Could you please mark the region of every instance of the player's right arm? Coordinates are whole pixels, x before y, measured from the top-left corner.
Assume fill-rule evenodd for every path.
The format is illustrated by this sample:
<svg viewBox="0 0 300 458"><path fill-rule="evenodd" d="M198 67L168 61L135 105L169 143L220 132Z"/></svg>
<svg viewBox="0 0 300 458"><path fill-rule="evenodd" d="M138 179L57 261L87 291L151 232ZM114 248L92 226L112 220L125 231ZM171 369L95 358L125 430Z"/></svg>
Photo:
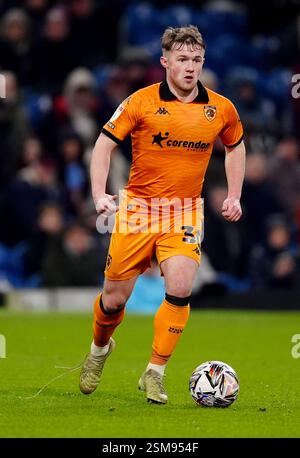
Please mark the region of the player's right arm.
<svg viewBox="0 0 300 458"><path fill-rule="evenodd" d="M98 213L112 214L117 208L114 201L118 196L112 196L105 193L107 179L109 171L111 153L116 146L123 141L128 134L130 134L137 124L139 119L141 101L138 93L135 93L123 101L116 110L108 122L104 126L100 135L95 145L92 155L90 171L91 178L92 194L96 209Z"/></svg>
<svg viewBox="0 0 300 458"><path fill-rule="evenodd" d="M115 212L117 208L114 202L118 196L106 194L106 184L110 166L111 153L117 145L117 143L101 132L96 142L92 153L90 169L91 185L92 195L97 213L105 212L110 214Z"/></svg>

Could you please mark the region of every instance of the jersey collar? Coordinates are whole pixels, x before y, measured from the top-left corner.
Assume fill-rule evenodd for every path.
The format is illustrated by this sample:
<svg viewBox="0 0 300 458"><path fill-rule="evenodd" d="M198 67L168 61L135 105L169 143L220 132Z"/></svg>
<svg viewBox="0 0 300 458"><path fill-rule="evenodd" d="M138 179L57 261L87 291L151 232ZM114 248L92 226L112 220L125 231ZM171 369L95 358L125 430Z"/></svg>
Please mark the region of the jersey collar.
<svg viewBox="0 0 300 458"><path fill-rule="evenodd" d="M160 84L159 89L159 94L161 99L165 101L172 101L177 100L177 97L171 92L166 80ZM207 91L200 81L197 82L198 90L198 94L196 98L191 102L195 103L208 103L209 101L209 97Z"/></svg>

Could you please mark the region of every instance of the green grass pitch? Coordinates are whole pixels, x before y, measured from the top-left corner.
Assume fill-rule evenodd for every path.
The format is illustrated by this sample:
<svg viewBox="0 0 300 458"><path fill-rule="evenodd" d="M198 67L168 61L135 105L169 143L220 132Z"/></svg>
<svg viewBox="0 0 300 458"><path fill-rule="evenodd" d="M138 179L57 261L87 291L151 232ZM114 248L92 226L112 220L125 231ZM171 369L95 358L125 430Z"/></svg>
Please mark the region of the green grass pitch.
<svg viewBox="0 0 300 458"><path fill-rule="evenodd" d="M73 366L81 362L89 347L91 338L91 316L76 314L49 314L17 313L2 309L0 313L0 333L6 337L7 357L0 360L0 437L54 437L149 438L256 437L300 437L300 359L293 359L291 352L293 335L300 332L300 312L220 311L216 310L192 311L188 325L169 364L165 382L170 402L164 406L147 404L143 394L137 390L137 381L149 358L152 338L152 317L127 315L115 334L117 346L106 365L100 385L93 395L86 396L80 393L78 387L79 370L69 374L50 385L36 398L24 399L35 393L52 378L65 371L54 366ZM241 385L239 399L227 409L200 408L192 401L188 389L188 381L191 373L196 366L209 359L221 360L233 366L239 375Z"/></svg>

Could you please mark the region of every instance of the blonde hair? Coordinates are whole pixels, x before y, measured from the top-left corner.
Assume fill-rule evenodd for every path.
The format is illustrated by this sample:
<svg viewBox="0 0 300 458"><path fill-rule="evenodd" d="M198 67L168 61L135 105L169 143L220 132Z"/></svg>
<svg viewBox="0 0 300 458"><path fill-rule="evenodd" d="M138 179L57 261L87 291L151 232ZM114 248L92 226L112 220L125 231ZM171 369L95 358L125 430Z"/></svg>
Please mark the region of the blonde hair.
<svg viewBox="0 0 300 458"><path fill-rule="evenodd" d="M161 41L163 50L169 51L174 48L179 49L185 44L191 47L191 48L198 47L205 49L205 44L201 34L196 26L190 25L179 27L168 27L163 33Z"/></svg>

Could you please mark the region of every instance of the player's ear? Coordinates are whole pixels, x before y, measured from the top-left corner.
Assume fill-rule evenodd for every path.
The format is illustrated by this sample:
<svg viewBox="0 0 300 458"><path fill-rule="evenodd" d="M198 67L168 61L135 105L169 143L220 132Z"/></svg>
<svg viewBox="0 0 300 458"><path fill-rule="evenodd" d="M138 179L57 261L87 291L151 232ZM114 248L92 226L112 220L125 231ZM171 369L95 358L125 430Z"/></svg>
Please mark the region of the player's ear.
<svg viewBox="0 0 300 458"><path fill-rule="evenodd" d="M168 61L166 57L165 56L161 56L160 58L160 62L162 66L166 69L168 68Z"/></svg>

